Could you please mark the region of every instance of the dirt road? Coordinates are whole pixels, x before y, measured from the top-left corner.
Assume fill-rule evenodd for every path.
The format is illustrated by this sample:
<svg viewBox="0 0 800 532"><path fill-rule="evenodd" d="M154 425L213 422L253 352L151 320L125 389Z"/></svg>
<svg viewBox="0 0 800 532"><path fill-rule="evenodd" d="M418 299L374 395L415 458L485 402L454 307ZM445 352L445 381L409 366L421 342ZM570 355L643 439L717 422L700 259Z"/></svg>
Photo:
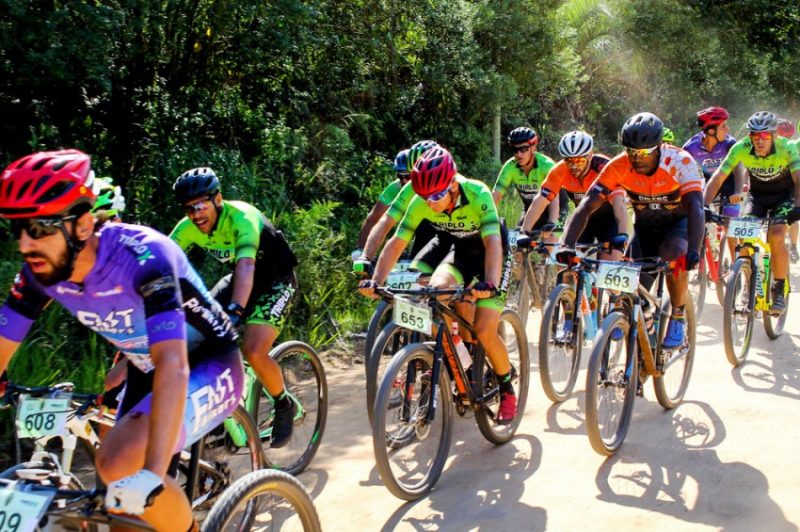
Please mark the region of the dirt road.
<svg viewBox="0 0 800 532"><path fill-rule="evenodd" d="M388 493L375 470L371 435L365 410L363 365L327 364L330 398L328 425L319 454L300 478L311 492L325 530L586 530L797 530L800 523L800 461L798 455L800 441L800 298L795 295L786 332L777 341L768 341L759 320L755 326L753 345L747 363L735 371L726 360L721 342L722 312L710 293L698 332L696 363L685 403L667 412L656 403L651 383L646 383L644 400L637 398L634 417L625 443L616 456L606 459L592 451L583 427L584 371L570 400L553 406L542 393L536 362L536 344L531 342L531 381L528 407L515 440L497 448L483 439L471 417L456 420L451 457L435 490L419 501L407 504ZM529 339L538 336L538 313L528 329Z"/></svg>

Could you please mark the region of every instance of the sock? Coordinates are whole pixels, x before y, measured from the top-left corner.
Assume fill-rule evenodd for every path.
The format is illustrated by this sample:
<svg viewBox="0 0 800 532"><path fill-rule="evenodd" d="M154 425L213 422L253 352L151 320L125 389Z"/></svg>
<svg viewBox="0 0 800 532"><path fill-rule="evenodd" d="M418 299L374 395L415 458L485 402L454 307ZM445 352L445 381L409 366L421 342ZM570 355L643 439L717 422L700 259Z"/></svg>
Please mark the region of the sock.
<svg viewBox="0 0 800 532"><path fill-rule="evenodd" d="M673 307L671 314L671 319L683 321L685 318L685 305L678 307Z"/></svg>
<svg viewBox="0 0 800 532"><path fill-rule="evenodd" d="M499 388L501 393L514 393L513 386L511 380L511 376L510 372L504 375L497 375L499 383Z"/></svg>
<svg viewBox="0 0 800 532"><path fill-rule="evenodd" d="M286 409L292 407L292 402L290 397L285 388L278 396L275 402L275 407L278 409Z"/></svg>

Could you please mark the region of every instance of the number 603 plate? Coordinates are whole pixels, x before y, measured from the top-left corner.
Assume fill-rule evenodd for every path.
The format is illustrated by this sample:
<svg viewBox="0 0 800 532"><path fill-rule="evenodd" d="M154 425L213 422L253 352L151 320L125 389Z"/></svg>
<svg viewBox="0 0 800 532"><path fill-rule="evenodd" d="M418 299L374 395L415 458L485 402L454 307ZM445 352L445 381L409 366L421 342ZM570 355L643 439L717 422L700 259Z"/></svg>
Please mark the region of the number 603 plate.
<svg viewBox="0 0 800 532"><path fill-rule="evenodd" d="M601 288L631 293L636 291L638 287L640 271L640 267L624 263L614 262L603 262L598 265L595 285Z"/></svg>

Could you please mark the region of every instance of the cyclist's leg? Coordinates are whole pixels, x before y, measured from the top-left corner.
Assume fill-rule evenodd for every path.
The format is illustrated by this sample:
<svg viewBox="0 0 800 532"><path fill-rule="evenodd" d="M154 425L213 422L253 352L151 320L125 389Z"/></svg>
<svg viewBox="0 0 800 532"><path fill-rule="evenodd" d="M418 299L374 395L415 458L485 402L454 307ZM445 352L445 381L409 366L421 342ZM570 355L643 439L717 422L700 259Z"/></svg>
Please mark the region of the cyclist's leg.
<svg viewBox="0 0 800 532"><path fill-rule="evenodd" d="M415 233L414 244L411 255L412 261L410 268L428 275L432 274L436 268L445 258L452 249L452 238L449 234L437 231L429 224L422 229L422 223Z"/></svg>
<svg viewBox="0 0 800 532"><path fill-rule="evenodd" d="M243 374L239 351L233 350L221 355L215 355L213 359L203 360L192 367L189 378L186 404L178 444L171 451L175 453L198 440L205 434L224 421L236 407L242 394ZM145 374L129 364L128 382L123 400L118 412L118 422L108 433L96 457L96 466L102 480L106 484L133 474L144 466L149 438L152 394L152 374ZM144 512L142 519L159 530L188 530L192 521L191 506L184 492L175 480L167 476L164 480L165 489Z"/></svg>
<svg viewBox="0 0 800 532"><path fill-rule="evenodd" d="M596 213L591 216L584 232L578 239L578 244L608 243L617 235L618 231L617 223L613 213ZM617 250L609 252L602 252L598 254L598 258L602 260L621 260L623 251Z"/></svg>
<svg viewBox="0 0 800 532"><path fill-rule="evenodd" d="M666 348L673 348L681 346L685 339L685 308L688 296L688 274L685 270L679 272L677 276L672 274L666 277L667 289L670 295L671 305L671 313L666 336L662 345ZM677 259L686 254L688 247L688 218L683 218L673 222L660 244L659 253L663 260L671 261Z"/></svg>
<svg viewBox="0 0 800 532"><path fill-rule="evenodd" d="M784 220L775 220L771 222L768 232L768 241L771 251L771 264L775 281L784 280L788 277L789 269L789 253L786 244L786 237L788 233L788 226ZM792 210L793 204L793 191L777 199L770 207L770 215L774 218L783 218Z"/></svg>

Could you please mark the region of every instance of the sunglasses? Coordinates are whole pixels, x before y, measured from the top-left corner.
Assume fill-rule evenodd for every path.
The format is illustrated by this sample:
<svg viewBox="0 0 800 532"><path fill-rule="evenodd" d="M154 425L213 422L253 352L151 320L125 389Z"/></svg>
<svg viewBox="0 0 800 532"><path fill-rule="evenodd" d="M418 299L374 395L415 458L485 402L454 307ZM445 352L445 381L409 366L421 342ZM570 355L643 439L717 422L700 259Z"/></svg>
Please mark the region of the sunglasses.
<svg viewBox="0 0 800 532"><path fill-rule="evenodd" d="M449 191L449 185L448 187L441 191L433 194L426 197L426 202L436 202L441 200L445 197L446 197Z"/></svg>
<svg viewBox="0 0 800 532"><path fill-rule="evenodd" d="M525 145L523 146L511 146L511 149L514 154L519 153L526 153L530 150L532 146L530 145Z"/></svg>
<svg viewBox="0 0 800 532"><path fill-rule="evenodd" d="M772 133L770 132L765 131L761 132L753 132L749 133L749 137L754 140L758 139L765 140L772 138Z"/></svg>
<svg viewBox="0 0 800 532"><path fill-rule="evenodd" d="M660 147L658 145L650 148L643 148L639 149L633 148L624 148L629 157L644 157L648 156Z"/></svg>
<svg viewBox="0 0 800 532"><path fill-rule="evenodd" d="M182 206L182 210L187 216L193 214L198 213L204 211L208 208L210 203L214 196L215 195L210 195L203 199L191 204L187 204Z"/></svg>
<svg viewBox="0 0 800 532"><path fill-rule="evenodd" d="M76 219L76 216L65 216L67 217L49 218L12 219L10 225L12 233L17 240L21 237L22 231L25 231L31 239L37 240L47 236L53 235L60 231L64 226L65 221Z"/></svg>
<svg viewBox="0 0 800 532"><path fill-rule="evenodd" d="M564 159L566 163L566 164L574 166L583 165L588 161L588 158L584 156L580 156L576 157L568 157Z"/></svg>

